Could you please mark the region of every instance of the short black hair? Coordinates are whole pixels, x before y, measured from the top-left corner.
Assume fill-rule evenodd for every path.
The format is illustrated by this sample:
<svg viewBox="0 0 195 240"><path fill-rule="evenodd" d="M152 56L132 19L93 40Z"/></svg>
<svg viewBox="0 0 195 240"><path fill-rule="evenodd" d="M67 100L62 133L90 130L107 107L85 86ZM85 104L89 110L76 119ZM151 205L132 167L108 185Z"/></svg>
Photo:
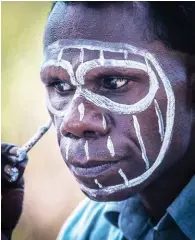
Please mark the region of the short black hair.
<svg viewBox="0 0 195 240"><path fill-rule="evenodd" d="M149 5L150 16L152 20L150 24L151 29L154 36L154 40L159 40L163 42L166 46L174 50L176 50L193 55L195 54L195 2L181 1L182 2L177 1L173 2L160 2L150 1L146 3L150 4ZM101 2L88 1L80 2L90 8L100 8L105 6L108 2L101 1ZM67 5L73 5L78 3L78 2L68 1L62 1ZM54 2L51 8L51 12L54 7L57 2ZM118 2L113 2L114 5Z"/></svg>

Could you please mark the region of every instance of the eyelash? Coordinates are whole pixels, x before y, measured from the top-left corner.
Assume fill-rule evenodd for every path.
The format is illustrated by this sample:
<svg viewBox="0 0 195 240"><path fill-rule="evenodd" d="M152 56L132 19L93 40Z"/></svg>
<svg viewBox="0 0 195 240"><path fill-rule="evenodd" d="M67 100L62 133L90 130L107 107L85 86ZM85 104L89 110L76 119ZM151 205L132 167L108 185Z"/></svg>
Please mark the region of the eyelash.
<svg viewBox="0 0 195 240"><path fill-rule="evenodd" d="M123 77L115 76L106 76L100 78L99 81L101 81L101 85L100 90L106 92L110 92L112 91L117 92L117 91L119 92L123 90L127 87L126 85L132 80ZM49 88L54 88L57 93L60 94L67 94L76 89L75 88L75 87L68 82L62 81L61 79L57 78L51 78L48 80L48 84L45 86ZM57 89L57 84L66 84L66 87L70 89L68 89L60 91L58 87ZM115 85L119 84L120 85L120 82L121 82L124 81L124 85L123 83L121 86L117 87L118 86L114 87L114 85L115 83ZM107 84L107 88L106 85L106 81L108 81ZM111 84L112 80L114 83L114 84L112 82ZM64 87L62 86L61 86L62 88ZM108 86L109 85L110 83L110 86Z"/></svg>
<svg viewBox="0 0 195 240"><path fill-rule="evenodd" d="M75 87L68 82L62 81L61 79L57 78L50 78L49 77L48 82L46 85L47 88L55 88L55 90L59 93L63 93L57 90L55 86L58 84L65 84L69 87L71 88L67 90L66 91L68 92L75 89Z"/></svg>

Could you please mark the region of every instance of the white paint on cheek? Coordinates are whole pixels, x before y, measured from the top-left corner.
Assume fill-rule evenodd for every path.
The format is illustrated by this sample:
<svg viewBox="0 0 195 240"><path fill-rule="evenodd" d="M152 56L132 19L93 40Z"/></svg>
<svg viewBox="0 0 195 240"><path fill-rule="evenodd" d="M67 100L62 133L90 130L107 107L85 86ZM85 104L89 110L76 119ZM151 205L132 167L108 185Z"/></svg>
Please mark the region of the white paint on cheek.
<svg viewBox="0 0 195 240"><path fill-rule="evenodd" d="M102 113L102 121L103 129L106 130L107 124L106 126L106 121L104 115Z"/></svg>
<svg viewBox="0 0 195 240"><path fill-rule="evenodd" d="M112 157L115 155L114 145L113 144L110 136L108 136L107 143L107 147Z"/></svg>
<svg viewBox="0 0 195 240"><path fill-rule="evenodd" d="M134 114L133 116L134 126L136 133L140 146L142 154L142 157L146 165L146 169L149 169L149 161L146 154L146 150L141 136L140 127L136 116Z"/></svg>
<svg viewBox="0 0 195 240"><path fill-rule="evenodd" d="M80 62L83 63L84 61L84 50L85 49L81 48L80 55Z"/></svg>
<svg viewBox="0 0 195 240"><path fill-rule="evenodd" d="M60 46L67 46L64 48L75 48L79 49L83 48L91 50L100 50L112 52L120 52L124 54L125 49L130 53L144 57L146 61L145 69L138 64L133 62L134 61L125 60L122 64L116 60L116 61L109 60L105 59L104 65L114 67L118 65L118 67L124 67L125 64L127 68L134 68L141 69L148 73L149 77L149 81L150 86L148 94L141 100L138 103L131 105L120 104L110 101L110 99L100 96L89 91L85 91L85 89L80 92L80 95L98 106L119 114L134 114L146 110L152 103L155 97L157 90L159 87L157 78L156 73L158 73L159 82L161 81L167 96L166 126L165 130L164 137L160 151L157 157L152 166L146 171L142 174L133 179L129 179L129 187L133 187L140 184L150 177L155 170L162 162L169 147L171 142L174 122L175 114L175 98L173 90L169 80L163 70L161 66L152 54L151 54L145 49L141 49L128 44L118 43L103 42L91 40L59 40L59 43L51 46L50 49L53 50L53 46L58 51ZM98 195L108 195L126 188L125 184L120 184L112 186L104 187L101 189L92 189L85 186L81 184L81 189L86 192L90 195L94 197ZM86 63L82 63L77 69L76 74L78 83L83 85L84 81L85 74L92 69L101 66L99 58L94 60ZM52 65L54 63L49 61L42 65L42 70L44 66ZM58 62L55 66L59 66Z"/></svg>
<svg viewBox="0 0 195 240"><path fill-rule="evenodd" d="M78 120L82 121L84 117L84 110L85 112L84 104L82 103L78 106L78 110L80 115L80 119Z"/></svg>
<svg viewBox="0 0 195 240"><path fill-rule="evenodd" d="M161 141L163 141L164 137L164 123L161 111L159 107L159 105L157 101L156 100L155 98L154 101L156 114L158 119L159 131L161 137Z"/></svg>
<svg viewBox="0 0 195 240"><path fill-rule="evenodd" d="M126 186L128 187L129 185L128 180L122 169L118 169L120 170L118 171L122 178L123 178L125 185Z"/></svg>
<svg viewBox="0 0 195 240"><path fill-rule="evenodd" d="M66 160L68 160L68 159L69 155L68 157L69 153L70 143L71 139L69 138L67 139L66 150Z"/></svg>
<svg viewBox="0 0 195 240"><path fill-rule="evenodd" d="M104 55L103 50L100 50L100 58L99 56L100 63L103 67L104 64Z"/></svg>
<svg viewBox="0 0 195 240"><path fill-rule="evenodd" d="M86 157L88 161L89 159L89 153L88 142L87 140L84 146L85 150Z"/></svg>
<svg viewBox="0 0 195 240"><path fill-rule="evenodd" d="M94 181L98 186L99 188L103 188L103 186L99 183L97 179L94 180Z"/></svg>

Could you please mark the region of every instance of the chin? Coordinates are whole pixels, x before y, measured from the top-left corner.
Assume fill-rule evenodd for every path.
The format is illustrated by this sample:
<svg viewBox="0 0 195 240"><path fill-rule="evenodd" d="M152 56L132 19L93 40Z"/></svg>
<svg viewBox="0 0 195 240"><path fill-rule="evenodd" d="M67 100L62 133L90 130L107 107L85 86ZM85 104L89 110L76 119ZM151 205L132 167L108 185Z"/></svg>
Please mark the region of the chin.
<svg viewBox="0 0 195 240"><path fill-rule="evenodd" d="M138 188L138 186L133 188L129 188L119 191L106 195L104 194L98 194L95 196L93 196L86 192L82 190L82 191L86 196L92 200L100 202L114 202L121 201L125 200L138 193L142 190L141 185Z"/></svg>

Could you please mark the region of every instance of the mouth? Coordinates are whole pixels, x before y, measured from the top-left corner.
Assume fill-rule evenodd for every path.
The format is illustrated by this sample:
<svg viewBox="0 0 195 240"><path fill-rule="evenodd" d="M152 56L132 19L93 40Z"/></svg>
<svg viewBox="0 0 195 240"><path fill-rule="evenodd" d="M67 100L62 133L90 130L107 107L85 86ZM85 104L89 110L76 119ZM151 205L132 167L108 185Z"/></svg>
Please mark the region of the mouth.
<svg viewBox="0 0 195 240"><path fill-rule="evenodd" d="M79 166L69 165L69 167L74 174L81 177L96 177L106 172L111 170L118 162L119 161L114 161L112 162L100 163L93 165L95 164L88 164L85 166Z"/></svg>

